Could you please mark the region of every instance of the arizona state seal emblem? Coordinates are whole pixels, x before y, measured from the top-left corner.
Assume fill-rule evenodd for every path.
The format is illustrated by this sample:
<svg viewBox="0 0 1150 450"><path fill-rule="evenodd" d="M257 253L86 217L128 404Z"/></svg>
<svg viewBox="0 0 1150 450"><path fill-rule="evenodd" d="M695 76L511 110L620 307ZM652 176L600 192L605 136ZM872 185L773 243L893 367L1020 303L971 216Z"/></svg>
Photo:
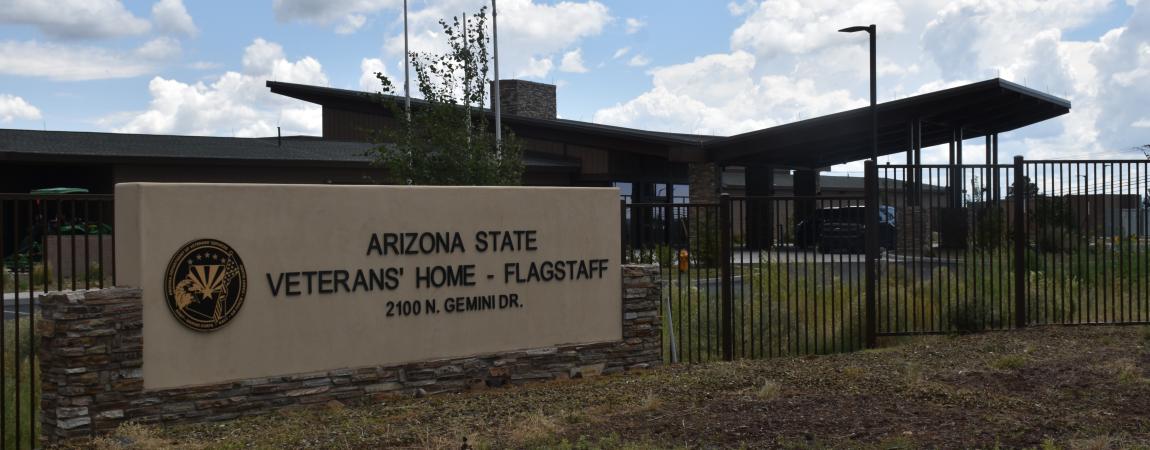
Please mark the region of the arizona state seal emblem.
<svg viewBox="0 0 1150 450"><path fill-rule="evenodd" d="M183 325L197 331L213 331L228 323L239 311L243 304L247 285L246 272L240 256L224 242L212 239L198 239L187 243L174 254L167 267L164 283L167 304L174 317Z"/></svg>

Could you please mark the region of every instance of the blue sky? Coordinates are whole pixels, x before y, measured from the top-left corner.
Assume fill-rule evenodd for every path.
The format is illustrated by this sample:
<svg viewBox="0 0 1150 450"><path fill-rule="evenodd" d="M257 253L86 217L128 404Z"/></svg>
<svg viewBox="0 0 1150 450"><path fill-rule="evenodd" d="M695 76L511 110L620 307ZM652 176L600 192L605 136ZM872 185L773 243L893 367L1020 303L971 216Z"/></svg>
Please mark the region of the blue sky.
<svg viewBox="0 0 1150 450"><path fill-rule="evenodd" d="M558 113L565 118L660 130L727 135L861 106L867 101L865 38L834 32L842 26L877 22L880 32L880 101L999 76L1072 100L1074 108L1068 116L1004 136L1006 151L1038 158L1068 156L1135 157L1130 148L1150 140L1150 5L1144 0L1084 0L840 1L832 0L702 1L670 0L586 1L500 0L502 74L558 84ZM0 127L38 129L247 136L273 134L277 124L290 133L319 134L319 113L313 105L272 95L261 84L268 78L354 89L366 88L364 73L381 69L396 78L402 72L400 0L138 1L100 0L0 0ZM435 19L479 8L484 0L410 0L414 49L436 49L440 42Z"/></svg>

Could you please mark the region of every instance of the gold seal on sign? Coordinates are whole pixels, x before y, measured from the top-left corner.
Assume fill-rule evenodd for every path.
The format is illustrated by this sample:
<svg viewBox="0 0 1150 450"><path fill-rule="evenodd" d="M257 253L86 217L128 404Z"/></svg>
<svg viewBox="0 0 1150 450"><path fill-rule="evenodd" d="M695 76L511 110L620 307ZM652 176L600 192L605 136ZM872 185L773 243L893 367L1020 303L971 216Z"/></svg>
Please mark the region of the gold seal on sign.
<svg viewBox="0 0 1150 450"><path fill-rule="evenodd" d="M187 243L174 254L167 267L164 282L167 304L174 317L183 325L197 331L212 331L221 327L230 321L242 307L247 287L246 271L239 255L229 246L222 241L211 239L199 239Z"/></svg>

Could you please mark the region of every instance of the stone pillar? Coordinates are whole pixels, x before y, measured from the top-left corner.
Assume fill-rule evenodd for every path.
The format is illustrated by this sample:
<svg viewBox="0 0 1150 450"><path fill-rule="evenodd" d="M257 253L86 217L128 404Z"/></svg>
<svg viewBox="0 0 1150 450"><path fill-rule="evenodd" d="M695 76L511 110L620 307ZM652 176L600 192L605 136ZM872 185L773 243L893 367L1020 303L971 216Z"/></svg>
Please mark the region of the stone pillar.
<svg viewBox="0 0 1150 450"><path fill-rule="evenodd" d="M651 225L654 208L650 207L635 207L631 209L631 227L632 245L636 248L648 248L652 242L652 229ZM656 188L654 184L645 182L632 182L632 204L656 203L662 199L657 198L655 194Z"/></svg>
<svg viewBox="0 0 1150 450"><path fill-rule="evenodd" d="M37 331L40 336L39 354L41 371L41 435L44 440L51 442L109 432L123 422L131 410L149 409L160 415L161 406L152 402L147 409L132 402L143 388L142 359L142 306L140 289L113 288L96 291L53 293L41 297L42 318L37 324Z"/></svg>
<svg viewBox="0 0 1150 450"><path fill-rule="evenodd" d="M773 190L774 180L774 169L769 166L754 165L745 167L745 182L747 199L745 220L746 244L748 249L757 250L769 248L773 241L773 234L774 222L772 218L772 200L765 198L774 194Z"/></svg>
<svg viewBox="0 0 1150 450"><path fill-rule="evenodd" d="M721 175L718 165L714 163L688 163L689 191L689 199L691 203L718 203L721 189Z"/></svg>
<svg viewBox="0 0 1150 450"><path fill-rule="evenodd" d="M809 170L795 170L793 176L793 192L796 197L807 197L816 196L820 194L819 173L817 170ZM807 199L798 199L795 201L794 214L794 224L796 225L812 215L817 208L817 200L809 198ZM806 246L815 244L815 242L795 242L801 246ZM809 234L805 237L812 239L816 236Z"/></svg>
<svg viewBox="0 0 1150 450"><path fill-rule="evenodd" d="M556 86L554 85L523 80L499 80L501 113L510 115L542 119L556 119L557 115L556 94Z"/></svg>

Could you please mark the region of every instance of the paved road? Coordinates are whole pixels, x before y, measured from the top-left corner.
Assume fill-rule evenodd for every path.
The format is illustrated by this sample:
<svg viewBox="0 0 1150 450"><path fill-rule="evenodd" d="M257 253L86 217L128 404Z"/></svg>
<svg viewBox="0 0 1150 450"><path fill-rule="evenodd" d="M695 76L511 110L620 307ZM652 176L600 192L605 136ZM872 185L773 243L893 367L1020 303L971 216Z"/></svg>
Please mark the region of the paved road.
<svg viewBox="0 0 1150 450"><path fill-rule="evenodd" d="M2 300L3 314L3 320L13 320L18 316L25 319L29 314L30 301L28 292L20 292L18 298L16 293L5 293ZM32 300L32 304L38 306L37 300ZM17 300L20 304L17 305Z"/></svg>

